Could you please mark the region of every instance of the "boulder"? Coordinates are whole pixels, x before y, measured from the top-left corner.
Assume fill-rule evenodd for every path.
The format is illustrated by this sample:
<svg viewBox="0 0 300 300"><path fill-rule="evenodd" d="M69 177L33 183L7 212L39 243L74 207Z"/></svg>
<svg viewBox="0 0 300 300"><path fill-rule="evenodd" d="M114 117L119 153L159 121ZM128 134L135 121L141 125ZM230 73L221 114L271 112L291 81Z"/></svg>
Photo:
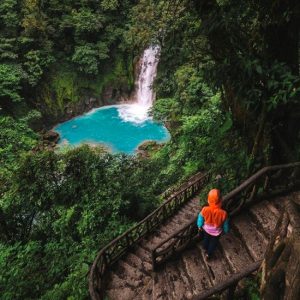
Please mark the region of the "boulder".
<svg viewBox="0 0 300 300"><path fill-rule="evenodd" d="M146 141L142 143L138 146L138 151L147 151L153 149L158 148L159 144L155 141Z"/></svg>
<svg viewBox="0 0 300 300"><path fill-rule="evenodd" d="M46 141L52 142L53 143L57 143L59 139L59 134L56 132L51 130L47 132L43 135L43 140Z"/></svg>

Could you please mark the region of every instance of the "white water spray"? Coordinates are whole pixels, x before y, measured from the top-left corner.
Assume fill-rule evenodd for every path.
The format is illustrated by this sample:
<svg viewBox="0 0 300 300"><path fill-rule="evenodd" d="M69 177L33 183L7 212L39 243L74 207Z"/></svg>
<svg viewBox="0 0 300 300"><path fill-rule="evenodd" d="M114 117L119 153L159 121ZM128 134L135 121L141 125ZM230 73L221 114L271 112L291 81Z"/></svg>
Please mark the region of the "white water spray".
<svg viewBox="0 0 300 300"><path fill-rule="evenodd" d="M134 95L134 104L129 104L123 105L119 109L119 115L124 121L128 121L136 123L141 123L149 118L148 111L151 107L155 98L155 93L152 87L154 81L157 73L157 68L159 60L160 50L160 46L151 46L144 51L143 56L140 62L140 70L137 82L136 84L137 88Z"/></svg>
<svg viewBox="0 0 300 300"><path fill-rule="evenodd" d="M140 73L138 79L138 86L136 95L136 99L139 105L147 107L151 107L155 96L155 94L152 88L153 83L157 73L157 69L159 58L159 53L160 49L157 45L156 47L151 47L145 50L143 56L141 63Z"/></svg>

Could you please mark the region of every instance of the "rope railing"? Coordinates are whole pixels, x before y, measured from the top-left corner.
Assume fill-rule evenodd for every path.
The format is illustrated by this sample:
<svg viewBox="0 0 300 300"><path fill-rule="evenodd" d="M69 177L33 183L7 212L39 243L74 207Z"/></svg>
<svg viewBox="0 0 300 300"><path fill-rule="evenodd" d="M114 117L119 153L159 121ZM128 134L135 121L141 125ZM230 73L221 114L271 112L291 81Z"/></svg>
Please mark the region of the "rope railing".
<svg viewBox="0 0 300 300"><path fill-rule="evenodd" d="M239 186L227 194L223 199L223 207L228 211L230 216L237 214L242 209L256 201L268 197L273 197L281 193L300 187L300 178L299 174L300 168L300 162L290 164L265 167L246 180ZM153 270L157 269L159 265L163 264L167 259L175 254L180 252L192 243L197 240L197 228L196 223L197 215L193 220L163 241L152 250L152 264Z"/></svg>
<svg viewBox="0 0 300 300"><path fill-rule="evenodd" d="M110 266L116 262L121 257L135 244L143 237L147 234L151 232L171 216L199 191L209 180L210 174L208 173L204 174L198 173L187 182L181 185L178 191L174 193L160 206L140 222L112 241L98 252L97 256L92 265L89 274L89 291L90 295L93 300L99 300L103 298L103 281L104 275Z"/></svg>

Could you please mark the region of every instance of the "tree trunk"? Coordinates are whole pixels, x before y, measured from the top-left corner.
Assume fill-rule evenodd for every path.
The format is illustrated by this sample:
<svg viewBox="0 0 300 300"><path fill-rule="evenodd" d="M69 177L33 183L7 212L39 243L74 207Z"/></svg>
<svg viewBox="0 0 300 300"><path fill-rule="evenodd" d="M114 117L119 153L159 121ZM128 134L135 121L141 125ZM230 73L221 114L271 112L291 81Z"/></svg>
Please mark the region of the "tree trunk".
<svg viewBox="0 0 300 300"><path fill-rule="evenodd" d="M299 202L300 193L298 193L289 198L286 203L286 211L276 227L276 234L270 244L263 263L263 273L261 287L261 293L262 299L269 300L296 300L300 299L300 207Z"/></svg>

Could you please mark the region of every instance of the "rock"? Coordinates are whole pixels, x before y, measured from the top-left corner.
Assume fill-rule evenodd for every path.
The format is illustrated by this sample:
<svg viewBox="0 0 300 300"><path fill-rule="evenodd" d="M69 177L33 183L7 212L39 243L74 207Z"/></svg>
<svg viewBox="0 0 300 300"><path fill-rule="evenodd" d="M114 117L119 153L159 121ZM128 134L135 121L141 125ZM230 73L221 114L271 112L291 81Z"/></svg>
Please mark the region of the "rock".
<svg viewBox="0 0 300 300"><path fill-rule="evenodd" d="M138 146L138 151L148 151L152 149L158 148L159 144L157 142L153 141L146 141L142 143Z"/></svg>
<svg viewBox="0 0 300 300"><path fill-rule="evenodd" d="M145 141L138 146L137 151L137 155L142 158L146 158L150 157L150 153L153 151L155 151L159 150L162 146L164 144L160 144L155 141Z"/></svg>
<svg viewBox="0 0 300 300"><path fill-rule="evenodd" d="M64 110L66 111L66 115L70 117L72 117L73 113L73 109L70 107L68 107Z"/></svg>
<svg viewBox="0 0 300 300"><path fill-rule="evenodd" d="M104 102L109 103L110 103L112 98L113 98L113 88L111 87L107 87L105 88L104 89L104 90L102 94L102 99L103 97Z"/></svg>
<svg viewBox="0 0 300 300"><path fill-rule="evenodd" d="M52 142L53 143L57 143L59 139L59 134L56 132L51 130L47 132L43 135L43 140L46 141Z"/></svg>

